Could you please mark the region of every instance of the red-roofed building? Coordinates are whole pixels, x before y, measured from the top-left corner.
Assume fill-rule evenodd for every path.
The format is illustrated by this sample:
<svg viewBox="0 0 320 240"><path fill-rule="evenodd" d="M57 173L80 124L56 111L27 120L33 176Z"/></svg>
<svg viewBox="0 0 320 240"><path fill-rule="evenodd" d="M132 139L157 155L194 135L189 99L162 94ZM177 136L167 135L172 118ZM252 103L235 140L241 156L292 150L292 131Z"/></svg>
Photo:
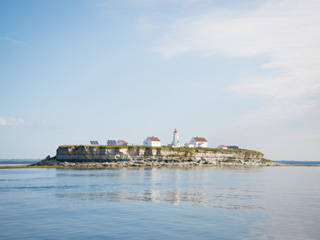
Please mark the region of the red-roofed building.
<svg viewBox="0 0 320 240"><path fill-rule="evenodd" d="M128 145L128 143L126 141L122 140L118 140L117 143L117 145Z"/></svg>
<svg viewBox="0 0 320 240"><path fill-rule="evenodd" d="M193 137L190 142L190 143L194 144L195 147L208 147L208 143L206 139L203 137Z"/></svg>
<svg viewBox="0 0 320 240"><path fill-rule="evenodd" d="M154 137L149 137L143 142L143 146L148 146L157 147L161 147L161 142L159 138L152 136Z"/></svg>
<svg viewBox="0 0 320 240"><path fill-rule="evenodd" d="M184 146L185 147L191 148L195 146L194 145L193 143L185 143Z"/></svg>
<svg viewBox="0 0 320 240"><path fill-rule="evenodd" d="M228 147L224 145L219 145L218 148L227 149L228 149Z"/></svg>

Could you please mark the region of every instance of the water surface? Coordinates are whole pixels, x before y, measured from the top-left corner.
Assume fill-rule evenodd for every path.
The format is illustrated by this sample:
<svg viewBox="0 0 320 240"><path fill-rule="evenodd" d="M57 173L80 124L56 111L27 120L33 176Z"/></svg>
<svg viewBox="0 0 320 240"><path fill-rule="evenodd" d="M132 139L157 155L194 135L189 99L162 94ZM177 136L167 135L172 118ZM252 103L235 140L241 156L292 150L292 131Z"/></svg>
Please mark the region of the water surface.
<svg viewBox="0 0 320 240"><path fill-rule="evenodd" d="M40 159L0 159L0 166L4 166L21 165L28 165L36 163L40 161Z"/></svg>
<svg viewBox="0 0 320 240"><path fill-rule="evenodd" d="M319 239L320 231L318 224L320 216L320 167L265 167L263 168L205 168L183 169L35 169L0 169L0 239L167 239Z"/></svg>

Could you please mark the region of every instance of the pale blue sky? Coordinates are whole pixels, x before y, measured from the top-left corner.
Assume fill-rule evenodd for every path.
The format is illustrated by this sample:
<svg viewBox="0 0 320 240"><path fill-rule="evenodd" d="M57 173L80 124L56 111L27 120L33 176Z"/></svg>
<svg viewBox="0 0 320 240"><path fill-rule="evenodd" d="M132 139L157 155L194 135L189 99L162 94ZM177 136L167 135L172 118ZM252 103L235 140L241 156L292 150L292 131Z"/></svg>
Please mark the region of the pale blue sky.
<svg viewBox="0 0 320 240"><path fill-rule="evenodd" d="M57 146L64 144L89 144L90 139L105 143L109 139L122 139L140 145L147 136L157 135L165 145L171 141L173 128L179 128L181 143L187 142L194 136L205 136L212 148L222 144L236 144L243 148L259 150L265 153L266 157L276 160L320 160L316 153L320 145L319 102L320 84L318 63L320 59L320 3L316 0L269 0L223 0L92 0L64 1L60 0L44 1L0 0L0 158L42 158L49 154L54 156Z"/></svg>

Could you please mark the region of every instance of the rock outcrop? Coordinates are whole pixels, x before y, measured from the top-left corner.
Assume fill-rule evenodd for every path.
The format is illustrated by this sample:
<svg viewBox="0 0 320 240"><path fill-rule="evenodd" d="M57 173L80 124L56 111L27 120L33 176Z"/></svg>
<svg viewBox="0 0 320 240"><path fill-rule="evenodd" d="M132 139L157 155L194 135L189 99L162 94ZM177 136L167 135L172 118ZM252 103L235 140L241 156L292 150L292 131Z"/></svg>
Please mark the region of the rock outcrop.
<svg viewBox="0 0 320 240"><path fill-rule="evenodd" d="M263 160L263 154L256 151L240 149L234 150L230 149L198 148L180 148L158 147L128 146L97 146L75 145L71 145L69 146L61 146L57 149L57 153L55 157L48 159L48 158L38 163L38 165L61 165L72 166L82 164L80 165L93 166L132 166L171 166L210 165L241 165L250 166L273 165L275 163Z"/></svg>

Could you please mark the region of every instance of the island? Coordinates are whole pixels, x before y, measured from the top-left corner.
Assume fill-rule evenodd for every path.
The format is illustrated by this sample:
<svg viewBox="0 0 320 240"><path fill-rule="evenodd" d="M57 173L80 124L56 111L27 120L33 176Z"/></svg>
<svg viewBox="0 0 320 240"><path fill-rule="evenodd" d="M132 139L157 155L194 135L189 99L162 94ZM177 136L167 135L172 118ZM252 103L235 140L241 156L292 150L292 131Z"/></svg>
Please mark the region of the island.
<svg viewBox="0 0 320 240"><path fill-rule="evenodd" d="M272 161L265 159L263 153L254 150L238 149L203 148L169 147L165 146L159 147L137 146L107 145L62 145L57 148L56 156L52 157L49 156L45 159L33 165L34 166L69 167L138 167L179 166L187 167L188 166L269 166L280 165Z"/></svg>

